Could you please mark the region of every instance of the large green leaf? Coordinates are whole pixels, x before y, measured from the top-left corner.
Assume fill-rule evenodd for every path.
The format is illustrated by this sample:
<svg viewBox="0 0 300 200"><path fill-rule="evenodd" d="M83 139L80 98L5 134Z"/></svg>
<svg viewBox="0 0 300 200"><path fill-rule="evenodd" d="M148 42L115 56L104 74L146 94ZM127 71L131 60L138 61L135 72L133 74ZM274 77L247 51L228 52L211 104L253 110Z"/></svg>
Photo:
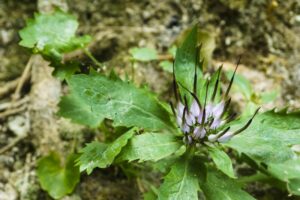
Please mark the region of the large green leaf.
<svg viewBox="0 0 300 200"><path fill-rule="evenodd" d="M71 154L63 165L60 160L60 156L56 153L52 153L48 156L44 157L38 161L37 175L43 189L47 191L52 198L58 199L72 192L75 187L79 181L80 175L79 169L74 163L76 156Z"/></svg>
<svg viewBox="0 0 300 200"><path fill-rule="evenodd" d="M200 180L200 186L207 200L254 200L254 198L247 193L243 191L235 181L234 179L231 179L225 175L215 169L209 168L207 172L206 180Z"/></svg>
<svg viewBox="0 0 300 200"><path fill-rule="evenodd" d="M115 126L124 126L129 127L134 126L147 129L148 130L173 129L175 125L171 122L169 114L157 100L149 91L142 89L138 89L128 82L124 82L118 79L110 79L104 76L96 74L92 75L87 75L81 74L72 76L68 81L71 93L69 96L63 98L59 105L60 105L59 115L69 118L75 122L88 125L94 127L105 118L112 119Z"/></svg>
<svg viewBox="0 0 300 200"><path fill-rule="evenodd" d="M275 163L268 163L267 170L272 176L282 181L287 183L287 187L289 191L293 194L298 195L300 195L300 158L295 158L282 163L278 163L274 164Z"/></svg>
<svg viewBox="0 0 300 200"><path fill-rule="evenodd" d="M223 151L219 149L216 147L211 147L208 152L213 161L216 165L217 168L227 175L232 178L236 178L235 177L233 169L231 160L227 154Z"/></svg>
<svg viewBox="0 0 300 200"><path fill-rule="evenodd" d="M296 155L290 148L291 145L300 144L300 117L299 113L292 113L288 114L284 112L279 112L269 111L264 113L260 114L254 119L252 123L245 131L238 135L232 138L229 142L224 144L225 145L234 149L241 153L245 153L247 155L251 158L259 162L272 163L278 163L283 162L292 158ZM248 119L245 119L233 124L231 127L231 130L235 130L244 125Z"/></svg>
<svg viewBox="0 0 300 200"><path fill-rule="evenodd" d="M47 58L56 61L60 61L63 53L69 52L74 50L85 46L89 43L91 38L87 35L80 37L76 37L75 34L78 27L78 23L75 17L64 12L59 10L57 10L50 14L35 14L33 19L29 19L27 22L27 26L19 32L21 39L22 39L19 44L22 46L33 49L34 53L40 53Z"/></svg>
<svg viewBox="0 0 300 200"><path fill-rule="evenodd" d="M135 133L136 129L134 128L133 128L122 135L113 142L110 144L105 144L98 142L93 142L87 145L86 147L81 150L81 156L77 159L77 163L80 167L80 171L82 171L86 170L89 175L92 172L94 168L98 167L99 168L105 168L112 164L116 156L121 152L122 148L126 145L128 141Z"/></svg>
<svg viewBox="0 0 300 200"><path fill-rule="evenodd" d="M140 135L133 137L128 144L122 151L118 160L122 161L125 160L131 161L135 160L139 160L140 162L145 161L157 161L161 159L169 156L175 153L179 150L183 143L175 136L171 134L153 133L145 133Z"/></svg>
<svg viewBox="0 0 300 200"><path fill-rule="evenodd" d="M183 158L178 159L176 163L175 162L170 171L164 179L164 181L159 190L158 199L161 200L169 199L176 200L198 200L198 191L200 190L198 180L199 176L200 166L193 162L193 160L186 157L181 157Z"/></svg>

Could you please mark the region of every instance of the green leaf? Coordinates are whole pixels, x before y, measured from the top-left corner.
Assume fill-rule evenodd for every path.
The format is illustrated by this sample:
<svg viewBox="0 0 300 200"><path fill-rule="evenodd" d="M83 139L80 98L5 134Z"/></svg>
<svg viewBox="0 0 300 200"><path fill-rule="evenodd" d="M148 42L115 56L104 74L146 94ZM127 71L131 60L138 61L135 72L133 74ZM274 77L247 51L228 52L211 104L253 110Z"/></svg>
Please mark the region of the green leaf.
<svg viewBox="0 0 300 200"><path fill-rule="evenodd" d="M173 130L174 124L171 122L169 114L151 93L146 90L135 88L132 84L116 79L110 79L104 76L95 74L93 75L87 75L81 74L72 76L68 81L70 88L71 94L63 98L59 104L60 108L59 115L69 118L75 122L88 125L95 127L105 118L114 120L114 126L124 126L129 127L134 126L151 130L169 129Z"/></svg>
<svg viewBox="0 0 300 200"><path fill-rule="evenodd" d="M131 48L129 51L132 56L134 60L148 62L146 61L156 60L158 57L157 53L155 49L147 48Z"/></svg>
<svg viewBox="0 0 300 200"><path fill-rule="evenodd" d="M179 159L172 167L170 171L164 179L163 183L159 189L158 198L160 200L170 199L175 200L198 200L198 191L200 190L199 186L198 179L200 167L195 164L192 159L190 159L185 156Z"/></svg>
<svg viewBox="0 0 300 200"><path fill-rule="evenodd" d="M177 50L175 58L175 73L177 81L181 83L183 86L191 91L193 91L193 80L195 71L196 59L196 54L198 53L196 48L197 42L197 26L194 26L190 33L188 35L185 39L183 43ZM181 89L181 94L185 94L187 93L185 90ZM199 69L199 74L201 73Z"/></svg>
<svg viewBox="0 0 300 200"><path fill-rule="evenodd" d="M80 124L87 125L91 127L96 127L103 121L104 117L102 113L98 112L98 113L93 111L88 103L86 103L85 99L80 98L77 94L71 94L67 96L63 96L59 104L60 109L58 113L61 116L71 119L71 121Z"/></svg>
<svg viewBox="0 0 300 200"><path fill-rule="evenodd" d="M298 195L300 195L300 158L295 158L282 163L268 163L267 166L267 170L270 175L282 181L287 183L287 187L289 191L293 194Z"/></svg>
<svg viewBox="0 0 300 200"><path fill-rule="evenodd" d="M128 144L123 150L120 155L118 159L120 161L128 160L129 162L135 160L139 160L140 162L147 161L157 161L173 154L180 150L182 143L176 136L170 134L154 133L146 133L133 137Z"/></svg>
<svg viewBox="0 0 300 200"><path fill-rule="evenodd" d="M232 138L229 142L224 144L225 145L234 149L241 153L245 153L247 155L251 158L259 162L272 163L279 163L294 158L295 154L291 149L290 146L300 144L300 117L299 112L287 114L288 113L280 112L269 111L258 115L255 117L252 123L245 131L238 135ZM236 130L245 124L248 118L236 122L231 126L231 130Z"/></svg>
<svg viewBox="0 0 300 200"><path fill-rule="evenodd" d="M165 71L171 73L173 72L173 63L169 61L163 61L159 63L159 66Z"/></svg>
<svg viewBox="0 0 300 200"><path fill-rule="evenodd" d="M90 37L86 35L81 37L76 37L75 34L78 27L78 23L75 17L64 12L60 10L56 10L56 11L50 14L35 14L33 19L29 19L27 22L26 27L22 29L19 33L22 40L18 43L22 46L33 49L34 52L42 54L46 59L55 60L56 62L61 60L63 52L64 53L70 52L76 49L85 47L89 43L91 39Z"/></svg>
<svg viewBox="0 0 300 200"><path fill-rule="evenodd" d="M213 161L216 165L217 168L227 175L232 178L236 178L234 174L234 173L231 160L225 152L215 147L211 147L208 152Z"/></svg>
<svg viewBox="0 0 300 200"><path fill-rule="evenodd" d="M75 62L71 61L73 62L68 62L63 64L61 63L56 63L52 66L56 68L55 69L53 72L53 76L61 80L64 80L71 77L71 75L75 74L76 71L79 70L80 65L79 62Z"/></svg>
<svg viewBox="0 0 300 200"><path fill-rule="evenodd" d="M37 171L38 178L42 188L48 192L50 196L56 199L62 198L64 196L72 192L75 187L79 181L80 175L79 168L73 164L77 156L73 154L69 156L64 164L61 163L60 156L54 152L49 155L40 159L38 162Z"/></svg>
<svg viewBox="0 0 300 200"><path fill-rule="evenodd" d="M104 144L96 141L89 144L87 144L87 146L81 150L81 156L77 159L77 163L80 167L80 171L82 171L86 170L89 175L92 172L94 168L98 167L99 168L105 168L112 164L116 156L120 153L122 149L127 143L130 138L135 134L136 128L133 128L128 131L122 135L113 142L110 144Z"/></svg>
<svg viewBox="0 0 300 200"><path fill-rule="evenodd" d="M212 168L209 168L207 172L206 180L200 180L200 186L207 200L254 200L254 198L247 193L242 190L241 189L238 183L236 183L234 179L231 179L227 177L227 176Z"/></svg>

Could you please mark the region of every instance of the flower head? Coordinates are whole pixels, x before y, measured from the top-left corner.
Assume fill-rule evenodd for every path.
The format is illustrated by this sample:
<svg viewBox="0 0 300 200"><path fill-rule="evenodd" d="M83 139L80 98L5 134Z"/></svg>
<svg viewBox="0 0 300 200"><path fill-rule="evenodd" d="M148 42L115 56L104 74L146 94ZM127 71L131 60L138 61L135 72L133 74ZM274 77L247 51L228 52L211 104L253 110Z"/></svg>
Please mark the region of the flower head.
<svg viewBox="0 0 300 200"><path fill-rule="evenodd" d="M220 143L229 141L231 138L244 130L250 125L254 117L257 113L259 109L256 110L254 114L244 126L238 130L232 131L231 132L230 127L222 126L230 121L234 117L227 117L228 110L231 100L228 96L231 87L234 79L235 74L239 64L238 62L228 87L225 93L219 102L215 102L219 81L222 66L218 69L217 73L217 78L214 84L212 96L211 94L208 100L208 92L210 81L208 78L206 81L205 94L205 98L204 103L201 103L197 95L197 71L195 66L194 87L193 92L190 91L178 82L176 80L175 74L173 69L173 73L174 83L173 81L174 90L177 102L177 106L176 108L171 104L172 109L178 125L184 135L184 141L188 144L196 142L203 142L207 141L212 142L220 142ZM185 90L192 96L192 100L189 106L186 95L182 98L179 93L178 86L179 86Z"/></svg>

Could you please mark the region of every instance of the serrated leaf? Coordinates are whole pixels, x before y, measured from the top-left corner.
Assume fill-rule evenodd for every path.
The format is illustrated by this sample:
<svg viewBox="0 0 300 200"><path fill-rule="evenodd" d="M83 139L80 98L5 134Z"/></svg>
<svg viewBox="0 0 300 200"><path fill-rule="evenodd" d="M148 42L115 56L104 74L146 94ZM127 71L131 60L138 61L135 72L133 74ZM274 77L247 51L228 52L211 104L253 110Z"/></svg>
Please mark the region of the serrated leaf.
<svg viewBox="0 0 300 200"><path fill-rule="evenodd" d="M170 199L175 200L198 200L198 191L200 190L198 180L200 167L195 164L192 159L186 157L186 156L177 160L172 167L170 171L164 179L163 183L159 189L158 198L160 200Z"/></svg>
<svg viewBox="0 0 300 200"><path fill-rule="evenodd" d="M73 154L68 157L65 164L61 163L60 157L57 153L53 152L48 156L41 158L38 162L37 171L38 179L41 184L42 188L48 192L50 196L56 199L62 198L64 196L72 192L75 187L79 181L80 175L79 169L74 162L77 156Z"/></svg>
<svg viewBox="0 0 300 200"><path fill-rule="evenodd" d="M34 53L41 53L45 58L56 61L60 61L63 53L69 52L74 50L86 46L90 42L91 38L87 35L79 37L76 37L75 34L78 27L78 23L75 17L64 12L60 10L56 10L56 11L50 14L35 14L33 19L28 20L25 28L22 29L19 33L22 40L18 43L22 46L33 49Z"/></svg>
<svg viewBox="0 0 300 200"><path fill-rule="evenodd" d="M215 164L217 168L225 174L232 178L236 178L234 174L234 173L231 160L227 154L223 151L215 147L210 147L208 153L209 151L209 154Z"/></svg>
<svg viewBox="0 0 300 200"><path fill-rule="evenodd" d="M147 48L143 47L145 48L135 48L137 47L130 49L129 51L132 56L134 60L148 62L146 61L156 60L158 57L157 53L155 49Z"/></svg>
<svg viewBox="0 0 300 200"><path fill-rule="evenodd" d="M80 170L82 173L82 171L86 170L89 175L92 172L94 168L98 167L99 168L105 168L112 164L116 156L120 153L122 149L127 143L130 138L135 134L136 128L132 128L132 129L128 131L122 135L113 142L110 144L104 144L96 141L89 144L87 144L87 146L81 150L81 156L77 159L76 164L80 166Z"/></svg>
<svg viewBox="0 0 300 200"><path fill-rule="evenodd" d="M234 149L241 153L245 153L247 155L251 158L259 162L272 163L279 163L291 159L295 157L295 153L290 148L291 145L300 144L300 117L299 113L293 113L289 114L283 113L277 113L273 111L270 111L257 115L254 119L252 123L245 131L234 137L227 143L223 144ZM244 125L248 119L247 118L238 122L237 122L231 126L231 130L235 130Z"/></svg>
<svg viewBox="0 0 300 200"><path fill-rule="evenodd" d="M133 137L128 144L123 150L117 160L121 161L128 160L129 162L135 160L139 160L140 162L145 161L157 161L164 158L169 156L175 153L181 148L182 142L175 136L170 134L154 133L145 133L140 135Z"/></svg>
<svg viewBox="0 0 300 200"><path fill-rule="evenodd" d="M200 186L207 200L255 200L254 198L240 188L238 184L236 183L234 179L231 179L225 175L218 171L212 168L209 168L207 172L206 180L200 180Z"/></svg>
<svg viewBox="0 0 300 200"><path fill-rule="evenodd" d="M92 126L93 127L97 126L104 118L112 119L114 122L114 126L124 126L129 127L134 126L148 130L173 129L175 125L171 122L169 114L151 93L146 90L135 88L132 84L116 79L110 79L104 76L95 74L93 75L87 75L81 74L72 76L68 81L70 88L71 94L63 98L59 105L60 109L59 113L61 116L69 118L75 122ZM82 115L86 116L91 115L89 118L85 119Z"/></svg>

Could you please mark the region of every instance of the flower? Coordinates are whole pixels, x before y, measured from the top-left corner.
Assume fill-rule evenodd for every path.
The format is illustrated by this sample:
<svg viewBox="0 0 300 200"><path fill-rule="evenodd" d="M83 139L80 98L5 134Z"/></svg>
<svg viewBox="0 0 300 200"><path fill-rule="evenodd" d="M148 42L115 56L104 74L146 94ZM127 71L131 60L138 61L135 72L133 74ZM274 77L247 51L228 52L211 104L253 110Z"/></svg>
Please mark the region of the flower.
<svg viewBox="0 0 300 200"><path fill-rule="evenodd" d="M235 131L230 131L230 126L222 126L231 121L232 117L226 117L226 116L231 100L228 96L230 89L234 79L235 74L239 64L238 62L228 87L225 93L222 97L220 101L216 103L215 99L218 87L221 70L223 66L220 66L217 72L217 77L211 97L211 99L207 99L210 81L208 78L206 81L206 88L204 104L202 106L197 96L197 71L195 66L194 87L193 93L178 82L176 80L174 69L173 65L173 83L175 95L177 102L176 110L171 103L171 107L175 117L178 126L181 130L184 135L184 140L186 144L191 144L195 142L219 142L221 143L229 141L230 139L244 130L250 125L253 119L258 112L259 108L258 108L246 124L240 129ZM192 99L189 107L187 97L182 98L179 93L178 86L179 85L190 94Z"/></svg>

